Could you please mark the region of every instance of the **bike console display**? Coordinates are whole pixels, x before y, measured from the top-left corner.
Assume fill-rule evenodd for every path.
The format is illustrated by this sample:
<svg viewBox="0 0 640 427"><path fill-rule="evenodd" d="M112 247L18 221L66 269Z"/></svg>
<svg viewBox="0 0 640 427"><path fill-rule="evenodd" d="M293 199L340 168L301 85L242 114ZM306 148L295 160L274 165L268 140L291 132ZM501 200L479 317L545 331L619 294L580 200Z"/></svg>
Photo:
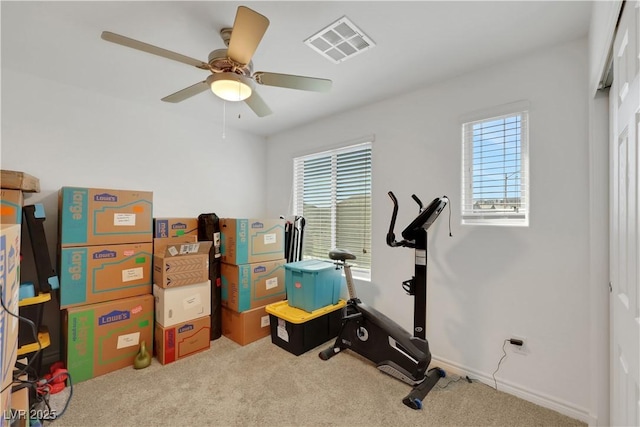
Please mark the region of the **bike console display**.
<svg viewBox="0 0 640 427"><path fill-rule="evenodd" d="M388 194L394 203L394 207L389 230L387 237L387 244L392 247L399 246L412 246L411 243L416 239L417 233L421 230L427 230L433 224L448 202L448 198L445 196L435 198L426 208L422 209L422 204L415 194L411 196L418 204L420 208L420 213L402 232L403 241L397 242L395 240L394 228L398 209L398 201L391 190Z"/></svg>
<svg viewBox="0 0 640 427"><path fill-rule="evenodd" d="M414 240L416 231L421 228L427 230L437 218L446 205L448 199L438 197L433 200L402 232L403 239Z"/></svg>

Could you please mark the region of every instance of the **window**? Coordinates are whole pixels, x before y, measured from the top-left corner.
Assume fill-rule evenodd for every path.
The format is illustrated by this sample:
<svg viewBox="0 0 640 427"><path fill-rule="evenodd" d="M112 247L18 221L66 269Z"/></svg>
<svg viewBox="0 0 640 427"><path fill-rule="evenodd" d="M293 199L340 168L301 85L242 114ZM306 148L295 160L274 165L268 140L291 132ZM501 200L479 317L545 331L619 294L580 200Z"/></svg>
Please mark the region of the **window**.
<svg viewBox="0 0 640 427"><path fill-rule="evenodd" d="M303 239L303 259L328 259L329 250L336 248L347 249L358 258L352 262L354 275L369 276L371 265L371 141L338 149L295 158L294 163L294 214L303 216L306 220Z"/></svg>
<svg viewBox="0 0 640 427"><path fill-rule="evenodd" d="M525 109L515 112L464 123L462 131L463 135L463 163L462 218L463 224L482 224L527 226L529 207L528 184L528 113Z"/></svg>

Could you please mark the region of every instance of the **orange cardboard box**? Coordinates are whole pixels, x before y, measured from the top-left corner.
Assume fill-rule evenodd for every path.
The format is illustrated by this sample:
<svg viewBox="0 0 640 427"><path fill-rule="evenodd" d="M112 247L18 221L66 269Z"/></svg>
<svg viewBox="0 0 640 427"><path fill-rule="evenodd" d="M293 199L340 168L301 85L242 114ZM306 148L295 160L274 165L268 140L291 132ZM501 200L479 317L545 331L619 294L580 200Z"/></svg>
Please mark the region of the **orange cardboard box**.
<svg viewBox="0 0 640 427"><path fill-rule="evenodd" d="M40 183L38 178L23 172L8 170L0 170L0 186L4 189L12 189L21 190L25 192L40 192Z"/></svg>
<svg viewBox="0 0 640 427"><path fill-rule="evenodd" d="M266 311L265 305L257 308L239 313L226 307L222 307L221 320L222 331L223 335L243 346L260 339L264 337L270 336L270 316Z"/></svg>
<svg viewBox="0 0 640 427"><path fill-rule="evenodd" d="M180 323L176 325L165 327L156 322L154 335L156 356L159 362L164 365L210 348L210 335L211 321L210 316L205 316L200 318Z"/></svg>
<svg viewBox="0 0 640 427"><path fill-rule="evenodd" d="M179 243L166 245L162 251L155 249L153 264L153 283L158 286L164 288L175 287L204 282L209 280L209 252L213 243L210 241L202 241L191 243Z"/></svg>

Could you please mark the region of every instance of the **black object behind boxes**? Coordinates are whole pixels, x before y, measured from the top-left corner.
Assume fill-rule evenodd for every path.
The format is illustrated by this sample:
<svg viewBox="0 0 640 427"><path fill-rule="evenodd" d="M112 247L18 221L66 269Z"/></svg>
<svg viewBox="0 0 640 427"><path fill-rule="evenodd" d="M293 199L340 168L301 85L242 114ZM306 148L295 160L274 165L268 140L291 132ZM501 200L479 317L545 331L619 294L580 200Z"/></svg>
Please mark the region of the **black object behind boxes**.
<svg viewBox="0 0 640 427"><path fill-rule="evenodd" d="M213 242L209 255L209 278L211 282L211 329L210 327L211 341L220 338L222 334L222 329L221 324L222 320L221 311L221 280L220 269L221 265L220 240L220 226L218 216L214 213L207 213L198 216L198 239Z"/></svg>

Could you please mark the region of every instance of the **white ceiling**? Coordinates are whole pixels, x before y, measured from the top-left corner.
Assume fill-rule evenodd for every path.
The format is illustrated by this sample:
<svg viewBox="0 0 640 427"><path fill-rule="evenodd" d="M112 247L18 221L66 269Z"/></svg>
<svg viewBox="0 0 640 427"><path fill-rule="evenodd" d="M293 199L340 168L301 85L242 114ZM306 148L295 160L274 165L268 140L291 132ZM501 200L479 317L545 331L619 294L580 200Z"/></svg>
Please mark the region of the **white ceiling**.
<svg viewBox="0 0 640 427"><path fill-rule="evenodd" d="M118 1L96 2L13 2L1 1L1 67L94 91L142 105L146 104L180 114L221 123L226 109L226 126L266 136L315 120L436 82L537 49L587 36L592 3L579 1L470 1L378 1L222 2L216 1L128 2ZM218 30L232 26L238 5L246 6L270 18L270 25L253 58L254 70L327 78L334 82L330 94L260 86L256 89L275 114L259 119L244 103L225 103L207 91L177 104L160 102L161 98L205 79L208 72L184 64L104 41L99 37L102 31L107 30L204 61L212 50L225 48ZM376 47L338 65L322 57L303 43L306 38L345 15L376 43Z"/></svg>

